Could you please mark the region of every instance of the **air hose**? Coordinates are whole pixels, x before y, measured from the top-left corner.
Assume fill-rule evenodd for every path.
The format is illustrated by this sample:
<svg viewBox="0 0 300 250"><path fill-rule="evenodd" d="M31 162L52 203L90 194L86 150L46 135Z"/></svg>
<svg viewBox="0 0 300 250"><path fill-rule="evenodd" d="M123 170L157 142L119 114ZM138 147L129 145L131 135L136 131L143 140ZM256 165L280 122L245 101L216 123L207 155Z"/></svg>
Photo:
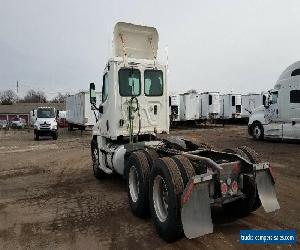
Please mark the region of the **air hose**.
<svg viewBox="0 0 300 250"><path fill-rule="evenodd" d="M139 120L139 129L137 134L136 135L136 141L138 141L138 135L140 134L141 126L140 112L140 108L139 103L137 97L133 96L132 96L128 102L128 110L129 128L129 133L130 143L134 142L133 141L133 126L134 118L134 113L136 113L137 112ZM136 106L136 107L133 106L137 105Z"/></svg>

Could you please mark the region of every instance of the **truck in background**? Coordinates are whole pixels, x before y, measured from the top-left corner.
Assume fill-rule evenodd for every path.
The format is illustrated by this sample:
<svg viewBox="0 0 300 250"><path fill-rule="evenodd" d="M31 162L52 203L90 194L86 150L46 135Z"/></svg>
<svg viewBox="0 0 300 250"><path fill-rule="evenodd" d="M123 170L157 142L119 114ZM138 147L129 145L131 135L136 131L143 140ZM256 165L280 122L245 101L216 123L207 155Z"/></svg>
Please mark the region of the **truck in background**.
<svg viewBox="0 0 300 250"><path fill-rule="evenodd" d="M271 139L293 139L300 140L300 61L297 61L283 71L275 85L274 89L269 91L265 105L255 109L249 119L248 128L249 134L256 140L262 140L266 138Z"/></svg>
<svg viewBox="0 0 300 250"><path fill-rule="evenodd" d="M199 94L197 93L183 93L185 94L180 94L180 120L183 121L195 121L199 120Z"/></svg>
<svg viewBox="0 0 300 250"><path fill-rule="evenodd" d="M95 125L96 121L96 119L94 111L91 106L90 101L90 95L88 91L83 91L74 95L68 96L66 100L66 118L68 125L68 130L71 131L75 128L82 130L84 130L87 128L91 128ZM96 105L98 108L101 102L101 94L100 92L96 92Z"/></svg>
<svg viewBox="0 0 300 250"><path fill-rule="evenodd" d="M37 117L35 118L34 129L34 139L38 141L40 136L52 136L53 140L57 140L58 136L58 128L57 124L58 112L60 112L53 107L38 107L36 111L34 110L32 111L33 115L33 117Z"/></svg>

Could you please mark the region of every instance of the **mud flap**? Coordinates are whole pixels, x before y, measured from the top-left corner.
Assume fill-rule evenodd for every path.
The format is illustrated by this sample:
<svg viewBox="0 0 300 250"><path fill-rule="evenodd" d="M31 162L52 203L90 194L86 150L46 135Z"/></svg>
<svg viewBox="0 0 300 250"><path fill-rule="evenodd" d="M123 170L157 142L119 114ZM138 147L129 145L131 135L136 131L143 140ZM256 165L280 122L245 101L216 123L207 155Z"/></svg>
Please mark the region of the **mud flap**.
<svg viewBox="0 0 300 250"><path fill-rule="evenodd" d="M203 235L208 234L213 232L213 226L211 217L211 213L209 193L209 181L200 182L195 184L193 180L189 182L189 183L182 197L183 199L181 211L181 219L185 236L190 239L198 237Z"/></svg>
<svg viewBox="0 0 300 250"><path fill-rule="evenodd" d="M280 208L276 195L273 180L269 172L269 170L261 170L256 172L256 183L259 196L261 202L263 207L266 212L272 212Z"/></svg>

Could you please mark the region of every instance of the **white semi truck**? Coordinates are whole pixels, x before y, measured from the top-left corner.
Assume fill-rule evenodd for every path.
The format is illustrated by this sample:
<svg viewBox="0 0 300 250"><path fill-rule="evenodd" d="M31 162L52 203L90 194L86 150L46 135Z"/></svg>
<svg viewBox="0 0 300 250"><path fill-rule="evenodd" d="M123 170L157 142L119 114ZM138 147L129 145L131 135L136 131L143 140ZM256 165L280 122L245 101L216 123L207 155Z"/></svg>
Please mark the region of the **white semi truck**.
<svg viewBox="0 0 300 250"><path fill-rule="evenodd" d="M281 140L288 139L292 139L300 140L300 60L291 65L283 71L275 85L274 89L270 90L265 104L255 109L249 119L248 128L248 132L255 140L270 139L277 139Z"/></svg>
<svg viewBox="0 0 300 250"><path fill-rule="evenodd" d="M32 116L35 117L34 128L34 139L38 141L40 136L52 136L53 140L57 140L58 136L58 127L57 120L59 111L57 110L53 107L39 107L35 110L32 110Z"/></svg>
<svg viewBox="0 0 300 250"><path fill-rule="evenodd" d="M159 136L169 133L169 107L168 80L166 72L166 65L157 61L158 34L155 28L125 23L117 23L114 30L114 45L113 58L109 59L103 72L102 97L102 105L96 106L95 83L90 83L90 102L98 110L100 117L93 129L91 145L92 166L95 177L100 180L115 172L125 177L130 207L134 214L141 217L151 215L153 221L159 235L167 241L173 241L184 235L190 239L213 232L211 213L211 205L222 205L225 211L234 215L246 215L257 209L262 204L266 212L271 212L279 208L274 188L274 180L271 173L269 163L261 161L254 151L246 147L221 151L214 150L204 144L197 145L185 139L177 137Z"/></svg>
<svg viewBox="0 0 300 250"><path fill-rule="evenodd" d="M66 118L68 125L68 130L71 131L75 128L82 130L84 130L87 128L91 128L95 125L96 121L95 115L94 114L94 110L92 110L91 105L89 99L90 101L89 91L83 91L76 94L68 96L66 100ZM97 92L96 97L97 105L99 105L101 101L101 93Z"/></svg>

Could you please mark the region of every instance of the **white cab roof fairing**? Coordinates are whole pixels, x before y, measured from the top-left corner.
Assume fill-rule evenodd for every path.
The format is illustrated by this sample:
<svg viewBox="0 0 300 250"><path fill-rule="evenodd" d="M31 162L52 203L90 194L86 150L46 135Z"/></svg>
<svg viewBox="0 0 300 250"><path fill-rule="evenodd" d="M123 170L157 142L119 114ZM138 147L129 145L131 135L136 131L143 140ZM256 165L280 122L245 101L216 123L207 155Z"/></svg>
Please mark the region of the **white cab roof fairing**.
<svg viewBox="0 0 300 250"><path fill-rule="evenodd" d="M113 57L122 57L126 56L130 58L142 59L146 59L153 60L157 58L158 42L159 37L156 28L138 25L122 22L118 22L115 26L114 30L113 43Z"/></svg>
<svg viewBox="0 0 300 250"><path fill-rule="evenodd" d="M300 67L300 61L298 61L294 63L289 66L282 72L275 85L274 89L280 89L281 85L283 81L288 79L291 78L291 74L295 69L299 69Z"/></svg>

